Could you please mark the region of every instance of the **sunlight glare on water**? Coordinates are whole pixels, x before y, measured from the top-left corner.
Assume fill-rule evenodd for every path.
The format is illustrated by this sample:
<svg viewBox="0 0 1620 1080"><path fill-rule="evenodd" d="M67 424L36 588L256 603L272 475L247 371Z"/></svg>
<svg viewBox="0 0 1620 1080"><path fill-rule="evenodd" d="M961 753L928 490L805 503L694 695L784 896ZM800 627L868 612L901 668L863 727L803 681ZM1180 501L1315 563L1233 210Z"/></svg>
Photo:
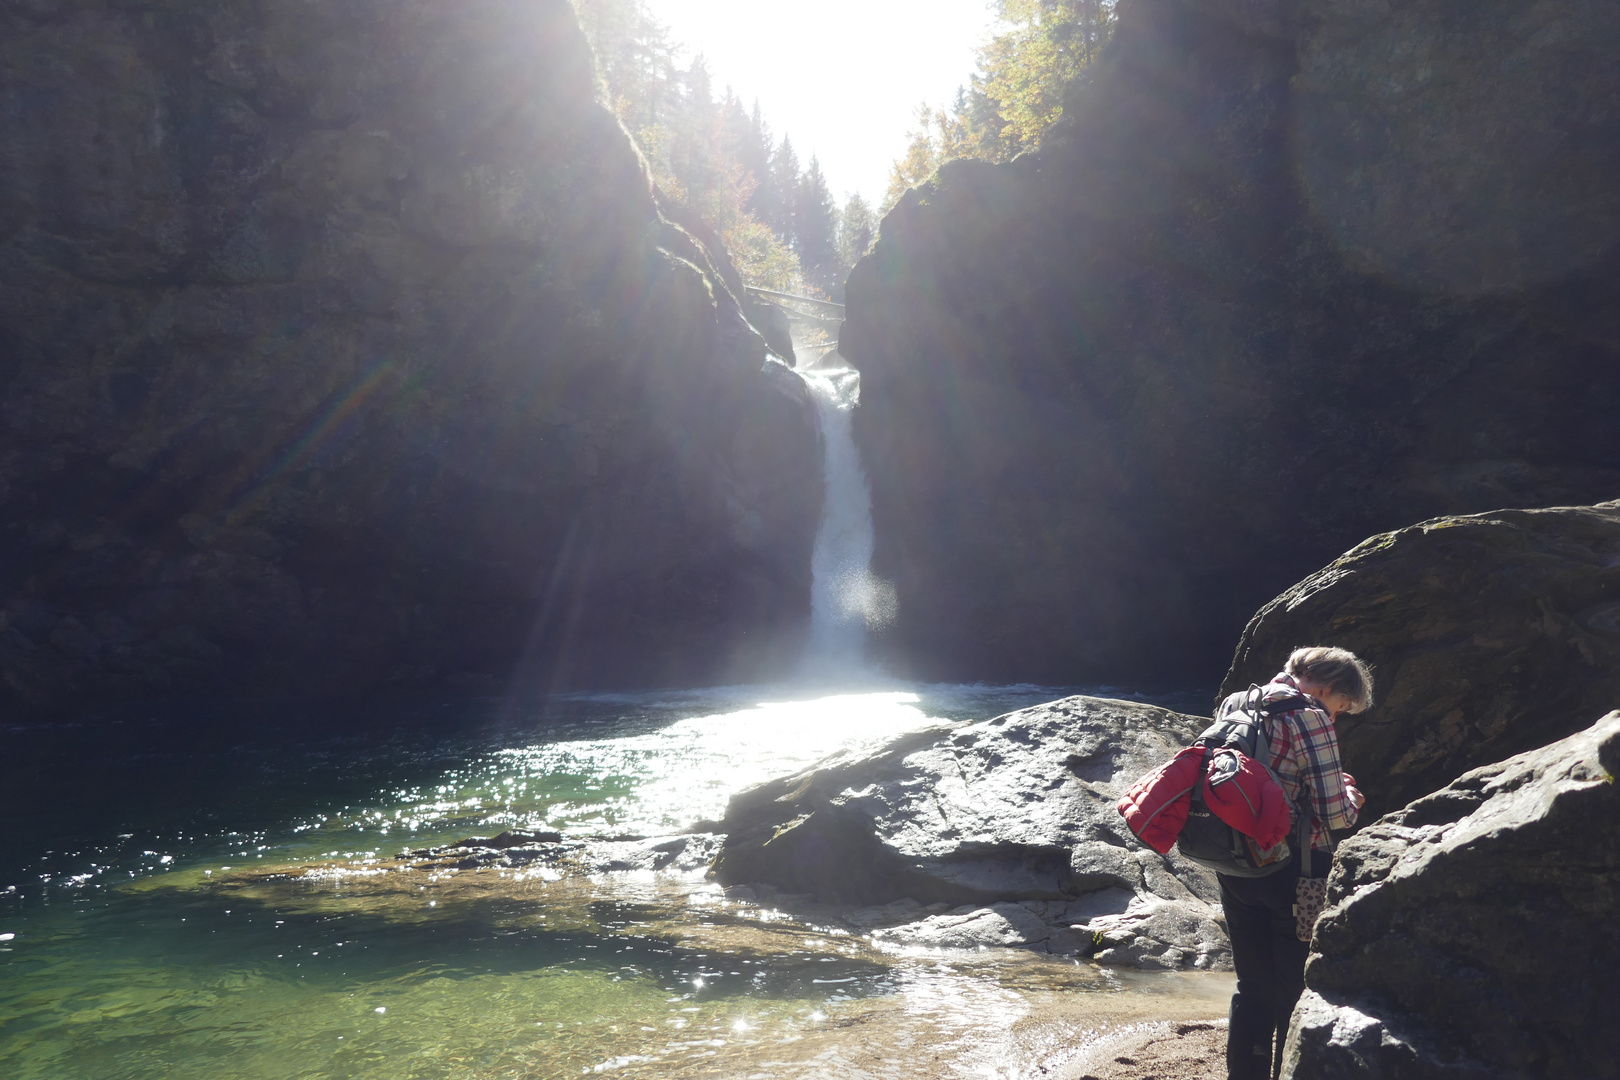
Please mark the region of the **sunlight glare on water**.
<svg viewBox="0 0 1620 1080"><path fill-rule="evenodd" d="M550 829L573 835L670 833L722 815L729 795L754 784L800 770L838 751L862 753L896 736L935 723L913 690L891 690L794 700L766 700L744 707L644 725L651 730L620 736L542 741L492 751L430 785L398 790L389 804L358 807L303 822L297 830L310 833L295 849L314 854L349 854L358 848L384 854L405 844L441 843L473 830Z"/></svg>
<svg viewBox="0 0 1620 1080"><path fill-rule="evenodd" d="M857 754L933 722L918 706L918 695L906 691L832 696L810 701L766 702L748 710L682 720L656 732L628 739L555 744L503 752L503 763L525 778L589 772L622 779L624 792L603 803L553 803L545 810L551 820L577 831L609 825L626 832L652 834L684 828L698 820L719 818L730 794L769 779L796 772L842 749Z"/></svg>
<svg viewBox="0 0 1620 1080"><path fill-rule="evenodd" d="M747 687L567 698L527 728L390 730L380 742L276 740L204 753L182 739L173 776L237 770L177 831L169 804L139 805L154 787L140 758L112 837L80 836L71 852L38 852L20 865L53 868L21 890L0 881L0 1075L12 1080L104 1077L122 1080L277 1080L305 1077L503 1078L748 1076L901 1078L1030 1075L1110 1023L1190 1010L1219 1013L1201 982L1147 984L1132 994L1094 968L1053 957L991 953L950 957L881 949L856 932L808 923L721 893L701 872L563 875L497 867L419 869L386 858L401 850L514 827L554 829L576 837L665 834L720 815L734 791L944 720L984 717L1060 695L1050 688L913 686L833 695ZM13 833L23 841L53 815L44 795ZM51 861L78 852L93 869L70 875Z"/></svg>

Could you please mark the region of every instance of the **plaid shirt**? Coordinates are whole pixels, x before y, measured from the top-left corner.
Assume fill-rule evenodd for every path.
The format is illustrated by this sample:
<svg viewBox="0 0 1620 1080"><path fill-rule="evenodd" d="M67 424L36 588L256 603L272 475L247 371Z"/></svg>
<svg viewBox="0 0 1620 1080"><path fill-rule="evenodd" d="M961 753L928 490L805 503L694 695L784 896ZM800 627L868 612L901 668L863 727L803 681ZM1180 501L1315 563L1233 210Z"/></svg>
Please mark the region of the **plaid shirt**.
<svg viewBox="0 0 1620 1080"><path fill-rule="evenodd" d="M1332 717L1324 707L1312 707L1274 715L1270 732L1273 767L1292 805L1300 806L1302 789L1309 788L1311 800L1313 849L1329 850L1327 830L1347 830L1355 823L1358 810L1346 789ZM1272 701L1302 693L1294 677L1281 673L1262 689L1262 701ZM1247 699L1247 691L1228 696L1220 708L1221 719L1240 708Z"/></svg>

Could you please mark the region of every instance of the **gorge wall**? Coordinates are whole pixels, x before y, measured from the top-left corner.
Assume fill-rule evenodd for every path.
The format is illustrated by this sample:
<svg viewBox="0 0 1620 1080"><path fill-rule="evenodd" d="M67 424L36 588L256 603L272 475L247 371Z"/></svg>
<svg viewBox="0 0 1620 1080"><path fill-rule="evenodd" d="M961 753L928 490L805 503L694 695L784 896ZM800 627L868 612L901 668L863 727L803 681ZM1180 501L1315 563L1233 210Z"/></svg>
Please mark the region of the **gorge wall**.
<svg viewBox="0 0 1620 1080"><path fill-rule="evenodd" d="M332 697L429 686L492 694L566 686L727 680L758 673L790 653L808 618L810 553L821 501L815 411L798 377L774 362L743 315L724 259L660 213L638 152L597 98L593 59L566 0L224 0L0 0L0 624L0 704L9 716L172 694Z"/></svg>
<svg viewBox="0 0 1620 1080"><path fill-rule="evenodd" d="M884 221L876 250L850 276L841 351L863 371L857 430L871 479L877 540L874 570L896 584L899 614L881 643L895 666L921 676L1066 682L1101 677L1215 682L1252 611L1365 536L1440 514L1601 501L1620 494L1620 197L1611 179L1620 165L1620 9L1570 0L1378 3L1368 0L1124 0L1114 41L1078 87L1040 152L1001 166L958 161L906 196Z"/></svg>

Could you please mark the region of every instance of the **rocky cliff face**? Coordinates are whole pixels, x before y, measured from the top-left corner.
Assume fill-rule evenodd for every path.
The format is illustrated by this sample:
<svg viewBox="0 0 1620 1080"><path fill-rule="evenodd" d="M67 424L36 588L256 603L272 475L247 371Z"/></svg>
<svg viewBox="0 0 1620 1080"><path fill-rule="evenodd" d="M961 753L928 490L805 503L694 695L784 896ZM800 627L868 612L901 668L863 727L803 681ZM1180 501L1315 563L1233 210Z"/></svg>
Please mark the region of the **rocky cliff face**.
<svg viewBox="0 0 1620 1080"><path fill-rule="evenodd" d="M1215 678L1230 643L1256 606L1367 535L1440 514L1601 501L1620 493L1620 195L1610 179L1620 162L1619 10L1570 0L1449 2L1134 0L1122 6L1117 36L1040 152L1005 166L958 162L902 201L884 222L877 249L851 275L841 351L863 371L858 433L873 486L877 572L895 581L900 610L885 642L892 660L920 674L1062 681L1090 677Z"/></svg>
<svg viewBox="0 0 1620 1080"><path fill-rule="evenodd" d="M1337 721L1347 769L1364 781L1367 820L1444 786L1463 772L1568 736L1620 702L1620 502L1594 506L1441 518L1370 539L1268 603L1249 623L1222 694L1268 679L1297 644L1330 643L1350 648L1372 664L1378 689L1373 710Z"/></svg>
<svg viewBox="0 0 1620 1080"><path fill-rule="evenodd" d="M1620 878L1620 713L1611 713L1589 729L1551 745L1466 774L1451 784L1364 829L1339 849L1326 910L1315 932L1305 994L1296 1010L1286 1053L1285 1078L1457 1078L1610 1077L1620 1074L1608 1045L1620 983L1614 960L1620 949L1613 901Z"/></svg>
<svg viewBox="0 0 1620 1080"><path fill-rule="evenodd" d="M717 264L725 259L661 216L636 151L595 95L592 59L566 0L356 0L347 3L6 0L0 3L0 530L0 668L7 711L175 692L328 696L433 685L492 692L587 682L712 680L756 672L786 648L808 613L809 555L821 499L814 410L796 377L766 357Z"/></svg>

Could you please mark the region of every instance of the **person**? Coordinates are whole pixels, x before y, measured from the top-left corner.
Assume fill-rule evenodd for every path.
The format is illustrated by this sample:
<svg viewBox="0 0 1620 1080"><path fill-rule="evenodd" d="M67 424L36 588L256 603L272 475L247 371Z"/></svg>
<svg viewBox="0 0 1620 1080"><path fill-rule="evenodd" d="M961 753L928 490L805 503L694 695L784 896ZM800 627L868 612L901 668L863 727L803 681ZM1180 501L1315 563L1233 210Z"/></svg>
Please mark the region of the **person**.
<svg viewBox="0 0 1620 1080"><path fill-rule="evenodd" d="M1366 664L1347 649L1317 646L1293 650L1283 670L1261 689L1263 702L1305 695L1310 705L1274 714L1270 725L1271 765L1294 809L1311 815L1310 877L1326 877L1331 864L1330 832L1351 829L1364 798L1341 766L1334 720L1339 714L1364 712L1372 703L1373 678ZM1283 1045L1292 1011L1303 990L1308 943L1298 940L1293 910L1296 881L1305 865L1302 852L1294 851L1287 868L1257 879L1217 874L1237 980L1229 1017L1227 1068L1229 1080L1265 1080L1279 1076ZM1223 718L1242 707L1249 694L1246 690L1226 698L1217 714Z"/></svg>

